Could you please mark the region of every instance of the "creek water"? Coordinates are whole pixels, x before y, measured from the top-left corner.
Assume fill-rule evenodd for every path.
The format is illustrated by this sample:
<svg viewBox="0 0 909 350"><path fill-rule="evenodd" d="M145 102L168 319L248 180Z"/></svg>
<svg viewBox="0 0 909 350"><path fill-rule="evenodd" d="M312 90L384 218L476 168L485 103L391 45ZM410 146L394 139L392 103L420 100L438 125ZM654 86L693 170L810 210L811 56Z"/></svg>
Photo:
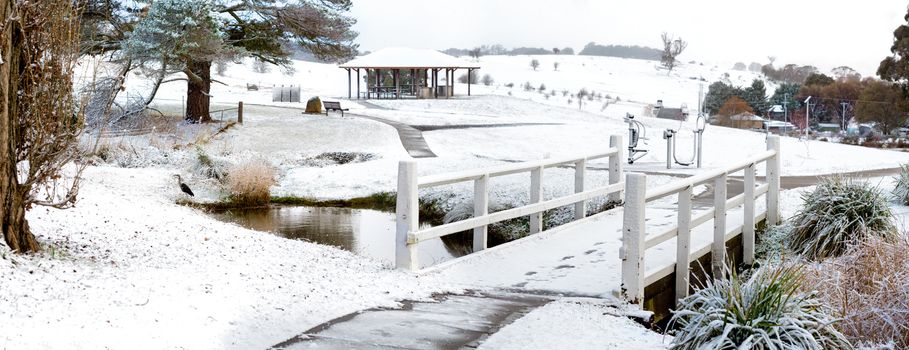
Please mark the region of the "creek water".
<svg viewBox="0 0 909 350"><path fill-rule="evenodd" d="M329 207L285 206L274 206L267 208L229 210L212 215L219 220L234 223L253 230L269 232L286 238L303 240L333 246L382 261L394 264L395 214L375 210ZM421 266L428 266L463 255L464 248L447 246L440 238L420 243L419 254Z"/></svg>

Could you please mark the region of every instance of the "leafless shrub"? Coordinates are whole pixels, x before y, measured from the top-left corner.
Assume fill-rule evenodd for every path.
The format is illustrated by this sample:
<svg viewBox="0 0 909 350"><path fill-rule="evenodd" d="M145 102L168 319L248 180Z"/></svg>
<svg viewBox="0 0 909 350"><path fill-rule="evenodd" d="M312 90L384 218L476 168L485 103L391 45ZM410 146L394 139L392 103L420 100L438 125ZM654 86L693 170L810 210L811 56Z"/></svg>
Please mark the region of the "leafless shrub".
<svg viewBox="0 0 909 350"><path fill-rule="evenodd" d="M261 74L270 72L270 67L269 67L267 62L260 60L254 60L253 65L253 71Z"/></svg>
<svg viewBox="0 0 909 350"><path fill-rule="evenodd" d="M223 59L219 59L215 61L215 67L217 75L222 76L226 73L227 69L228 62Z"/></svg>
<svg viewBox="0 0 909 350"><path fill-rule="evenodd" d="M5 19L0 32L15 33L19 42L7 49L17 60L16 75L9 90L16 93L1 98L15 99L14 109L10 109L10 127L15 127L14 140L0 136L0 140L11 148L2 164L14 164L15 168L11 175L12 183L0 188L9 189L9 193L3 193L0 221L3 225L7 245L13 250L22 252L39 250L38 245L25 220L25 210L36 205L64 208L70 207L75 203L81 176L86 164L77 143L84 126L84 101L77 100L73 93L73 74L78 62L79 15L71 0L53 0L49 1L20 1L13 4L13 8L18 8L17 16ZM12 78L7 74L0 79ZM8 177L0 181L11 181Z"/></svg>
<svg viewBox="0 0 909 350"><path fill-rule="evenodd" d="M494 82L493 78L488 74L484 74L481 81L483 85L488 86L492 85Z"/></svg>
<svg viewBox="0 0 909 350"><path fill-rule="evenodd" d="M473 70L471 70L469 74L469 79L469 83L473 84L477 84L479 80L477 71ZM468 83L468 74L464 73L458 77L458 82L461 83Z"/></svg>

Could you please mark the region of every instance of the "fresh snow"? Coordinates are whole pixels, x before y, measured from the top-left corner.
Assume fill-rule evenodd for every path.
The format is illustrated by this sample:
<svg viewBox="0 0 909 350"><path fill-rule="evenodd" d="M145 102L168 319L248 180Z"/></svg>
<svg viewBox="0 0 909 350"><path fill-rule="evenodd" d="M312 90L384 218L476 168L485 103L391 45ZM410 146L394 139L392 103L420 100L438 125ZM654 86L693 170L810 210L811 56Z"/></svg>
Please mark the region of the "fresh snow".
<svg viewBox="0 0 909 350"><path fill-rule="evenodd" d="M617 310L609 306L587 301L568 298L552 302L531 312L488 338L478 349L485 350L561 349L593 350L628 349L646 350L666 349L672 337L665 337L647 329L624 316Z"/></svg>
<svg viewBox="0 0 909 350"><path fill-rule="evenodd" d="M477 65L432 49L419 49L399 47L387 47L365 55L357 57L352 60L340 65L342 67L358 68L367 67L375 67L383 69L392 68L437 67L476 67Z"/></svg>
<svg viewBox="0 0 909 350"><path fill-rule="evenodd" d="M424 138L439 158L417 159L420 176L570 154L598 153L607 148L609 135L628 135L622 116L631 112L647 126L647 156L626 169L632 171L665 172L665 144L660 135L665 128L679 129L679 158L690 158L692 120L684 123L643 117L648 105L661 98L667 106L696 107L698 87L723 78L736 85L747 85L758 75L697 63L684 65L671 73L653 68L656 62L602 57L570 56L487 56L474 63L497 81L491 86L473 85L473 97L466 97L466 84L456 84L457 98L449 100L347 101L347 72L336 65L294 61L292 69L253 73L251 60L229 66L225 76L213 74L212 99L218 109L246 103L245 122L195 148L174 148L170 141L184 144L206 137L205 129L175 135L156 134L103 139L125 150L110 163L125 167L93 166L88 168L77 207L71 210L31 209L27 219L46 250L36 255L17 255L0 247L0 323L8 325L0 335L0 348L143 348L240 349L268 347L333 318L372 307L395 306L402 299L427 300L431 294L473 286L536 287L609 294L604 281L615 277L609 272L587 267L594 280L567 276L584 268L559 268L565 255L515 262L513 254L523 248L542 251L558 237L563 250L582 249L563 232L528 239L509 250L491 250L441 272L418 276L390 269L387 262L377 261L327 246L286 239L214 220L200 211L174 204L181 196L170 175L180 172L204 201L218 200L223 194L215 184L198 173L198 152L203 152L220 164L234 164L253 157L265 158L280 170L273 194L325 198L348 198L395 190L397 162L410 159L391 126L353 116L359 114L425 127ZM540 344L588 346L597 340L601 349L617 339L609 335L638 334L642 344L616 343L617 348L660 346L659 335L642 333L624 320L603 315L600 306L559 301L535 312L490 338L487 348L525 348ZM782 138L782 175L808 175L893 167L909 161L909 154L837 144ZM704 167L718 167L765 149L763 133L709 126L704 135ZM338 101L351 110L347 117L302 115L305 103L271 103L273 87L300 85L304 100L312 96ZM490 196L493 206L527 203L529 176L516 175L493 179ZM544 172L545 198L573 192L573 169L555 168ZM155 102L163 110L180 112L186 84L177 82L163 85ZM369 161L315 167L311 159L326 151L370 154ZM449 198L448 208L470 201L470 184L441 187L420 195ZM617 233L603 230L572 235L604 243L601 251L617 255ZM609 96L600 101L569 102L562 90L575 93L582 88ZM149 80L130 74L125 89L132 99L147 90ZM592 163L587 186L605 184L604 161ZM783 192L784 211L791 214L799 204L794 190ZM491 266L503 261L524 265L493 277ZM535 281L527 269L548 268L550 281ZM526 82L558 92L551 97L521 87ZM654 251L661 255L673 251L671 240ZM653 186L670 181L669 176L650 176ZM544 325L560 329L549 338L540 330ZM479 124L543 124L481 128ZM533 72L528 63L536 57L542 68ZM664 218L647 223L656 226L672 220ZM259 91L247 91L247 84L258 84ZM553 59L560 61L559 72L552 70ZM615 222L605 214L599 222ZM674 171L689 173L697 170L684 168Z"/></svg>
<svg viewBox="0 0 909 350"><path fill-rule="evenodd" d="M8 325L0 335L0 348L20 349L107 348L152 349L176 348L197 349L248 349L269 347L328 320L363 309L380 306L394 307L403 299L428 299L432 292L458 291L444 282L391 269L386 264L331 247L287 239L217 221L199 211L173 204L180 194L165 170L96 167L88 168L77 208L66 210L38 208L28 212L29 222L45 249L38 255L13 255L5 246L1 248L0 321Z"/></svg>

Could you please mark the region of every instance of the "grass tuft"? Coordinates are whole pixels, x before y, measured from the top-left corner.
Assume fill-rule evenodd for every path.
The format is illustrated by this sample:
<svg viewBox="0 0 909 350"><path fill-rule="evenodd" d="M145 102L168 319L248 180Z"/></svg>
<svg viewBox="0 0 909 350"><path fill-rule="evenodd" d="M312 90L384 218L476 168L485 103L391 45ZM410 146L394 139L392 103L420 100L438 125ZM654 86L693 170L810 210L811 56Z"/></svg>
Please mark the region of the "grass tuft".
<svg viewBox="0 0 909 350"><path fill-rule="evenodd" d="M674 312L669 325L679 327L669 349L700 350L727 349L852 349L850 342L832 326L834 319L822 311L821 305L814 294L800 291L801 269L793 266L764 267L754 273L750 279L743 280L727 267L724 278L706 282L706 286L680 302L680 309Z"/></svg>
<svg viewBox="0 0 909 350"><path fill-rule="evenodd" d="M899 203L904 204L909 204L909 164L902 164L900 167L900 172L895 178L896 183L892 193L895 198Z"/></svg>
<svg viewBox="0 0 909 350"><path fill-rule="evenodd" d="M842 255L850 245L860 242L871 236L886 237L893 237L896 231L892 221L892 213L886 198L879 190L864 182L839 177L823 179L813 192L801 195L804 205L791 220L792 229L788 243L791 250L812 261Z"/></svg>
<svg viewBox="0 0 909 350"><path fill-rule="evenodd" d="M231 167L226 178L225 185L227 190L230 194L231 201L238 205L251 206L263 205L268 204L270 197L270 189L276 182L276 169L263 159L251 159L241 163L237 164Z"/></svg>
<svg viewBox="0 0 909 350"><path fill-rule="evenodd" d="M808 287L819 289L819 298L832 309L833 315L841 319L835 326L856 344L884 344L891 343L898 349L909 349L909 238L902 236L891 241L873 237L862 243L854 246L842 257L811 266L811 274L806 273Z"/></svg>

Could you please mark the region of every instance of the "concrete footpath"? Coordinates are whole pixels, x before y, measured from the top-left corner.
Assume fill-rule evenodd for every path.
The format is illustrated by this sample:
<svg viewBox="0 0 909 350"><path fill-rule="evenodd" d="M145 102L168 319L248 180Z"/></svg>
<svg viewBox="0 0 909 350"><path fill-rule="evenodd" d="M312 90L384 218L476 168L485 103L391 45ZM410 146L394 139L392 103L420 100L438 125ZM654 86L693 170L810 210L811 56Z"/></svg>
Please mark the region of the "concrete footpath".
<svg viewBox="0 0 909 350"><path fill-rule="evenodd" d="M308 330L298 336L276 345L271 348L292 350L301 349L474 349L490 335L536 308L552 301L550 297L526 294L489 292L460 295L444 295L436 297L436 302L403 302L403 307L398 309L372 309L345 316Z"/></svg>

